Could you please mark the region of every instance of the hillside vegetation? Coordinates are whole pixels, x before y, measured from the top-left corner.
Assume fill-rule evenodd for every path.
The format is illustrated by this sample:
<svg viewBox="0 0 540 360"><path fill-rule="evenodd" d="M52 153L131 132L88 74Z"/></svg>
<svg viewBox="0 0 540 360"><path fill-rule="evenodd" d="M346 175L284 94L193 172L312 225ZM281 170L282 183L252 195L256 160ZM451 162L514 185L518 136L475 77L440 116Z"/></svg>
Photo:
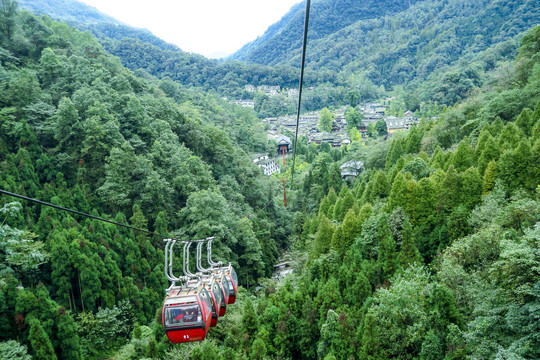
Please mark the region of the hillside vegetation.
<svg viewBox="0 0 540 360"><path fill-rule="evenodd" d="M15 1L0 0L0 189L6 190L163 234L189 240L221 235L214 245L214 260L231 261L241 279L238 298L202 343L170 344L160 322L165 287L163 239L2 195L0 199L0 358L5 359L326 359L539 359L540 351L540 25L530 28L517 40L513 38L473 55L471 64L492 53L496 61L480 70L481 78L444 107L433 106L431 115L407 131L387 137L354 138L351 145L332 149L328 143L308 144L306 137L298 138L295 174L287 190L289 208L283 208L279 179L263 176L247 154L276 148L268 141L253 111L228 104L213 94L138 70L132 73L88 32L81 32L61 22L18 10ZM124 53L137 59L169 52L137 40L100 40L110 46L126 45ZM270 278L279 255L286 249L295 261L295 273L279 283ZM365 168L355 180L342 180L339 166L346 160L361 160ZM240 66L267 70L270 77L282 69L223 62L222 66ZM210 79L204 69L191 62L193 76ZM413 101L396 86L396 103ZM449 86L445 95L462 85L447 73ZM291 174L292 158L288 158L282 173ZM428 97L430 83L417 80ZM141 47L149 50L135 55L130 52Z"/></svg>
<svg viewBox="0 0 540 360"><path fill-rule="evenodd" d="M196 91L188 91L169 81L143 80L121 66L118 59L108 54L92 36L46 18L38 18L13 6L0 17L0 187L6 190L163 234L199 238L221 234L227 229L237 227L235 232L225 233L215 245L215 257L238 268L244 286L251 287L257 278L270 275L279 250L285 245L290 228L286 224L290 215L272 204L277 182L262 175L246 153L266 150L266 139L253 114ZM163 301L163 291L167 286L163 272L163 243L160 239L38 205L2 196L0 200L0 340L17 339L28 348L33 357L74 359L106 356L129 338L134 324L149 324Z"/></svg>

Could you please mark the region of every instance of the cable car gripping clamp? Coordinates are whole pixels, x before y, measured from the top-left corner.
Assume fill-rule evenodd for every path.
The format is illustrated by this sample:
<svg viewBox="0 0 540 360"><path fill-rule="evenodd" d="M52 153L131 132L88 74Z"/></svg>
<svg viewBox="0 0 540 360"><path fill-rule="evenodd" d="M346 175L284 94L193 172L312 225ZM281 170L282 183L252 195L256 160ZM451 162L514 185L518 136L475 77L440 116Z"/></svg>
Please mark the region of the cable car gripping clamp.
<svg viewBox="0 0 540 360"><path fill-rule="evenodd" d="M169 238L162 240L166 242L164 253L165 257L164 265L164 270L166 278L173 284L177 281L181 281L183 282L188 279L184 276L175 276L173 272L174 247L177 241L178 240Z"/></svg>
<svg viewBox="0 0 540 360"><path fill-rule="evenodd" d="M186 284L193 279L198 279L199 281L208 273L216 269L216 267L222 267L223 263L220 261L215 263L212 259L212 242L215 237L209 237L201 240L178 240L173 238L169 238L162 240L166 242L164 254L165 258L164 271L166 278L173 284L170 286L174 287L175 282L180 281ZM175 276L173 271L174 247L178 242L183 244L183 276ZM194 274L190 270L189 260L191 243L197 243L196 256L196 266L198 272ZM207 242L207 261L211 268L205 269L202 265L202 247L204 242Z"/></svg>
<svg viewBox="0 0 540 360"><path fill-rule="evenodd" d="M210 237L206 239L207 243L207 261L211 268L217 267L221 267L223 265L221 261L217 262L214 262L212 259L212 241L216 238L214 237Z"/></svg>

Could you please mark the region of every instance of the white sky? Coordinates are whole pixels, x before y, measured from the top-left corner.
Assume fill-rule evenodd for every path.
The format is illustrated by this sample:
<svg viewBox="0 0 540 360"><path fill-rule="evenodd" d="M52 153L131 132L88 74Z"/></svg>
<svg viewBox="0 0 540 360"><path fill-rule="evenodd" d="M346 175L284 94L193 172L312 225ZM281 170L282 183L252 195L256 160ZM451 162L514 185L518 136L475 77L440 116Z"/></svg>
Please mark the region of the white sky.
<svg viewBox="0 0 540 360"><path fill-rule="evenodd" d="M184 51L198 53L208 57L219 57L228 55L238 50L244 45L262 35L269 26L281 19L295 3L303 2L300 0L152 0L79 0L131 26L148 29L155 35L170 43L177 45Z"/></svg>

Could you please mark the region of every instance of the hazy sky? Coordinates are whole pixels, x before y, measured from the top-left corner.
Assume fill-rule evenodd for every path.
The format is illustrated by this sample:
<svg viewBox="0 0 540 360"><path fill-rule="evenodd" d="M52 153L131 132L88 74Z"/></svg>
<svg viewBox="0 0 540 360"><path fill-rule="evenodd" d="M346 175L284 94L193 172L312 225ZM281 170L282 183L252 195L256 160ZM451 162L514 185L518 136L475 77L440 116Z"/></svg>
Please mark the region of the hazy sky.
<svg viewBox="0 0 540 360"><path fill-rule="evenodd" d="M219 57L233 53L247 43L262 35L269 26L281 19L295 3L303 2L300 0L152 0L79 0L131 26L148 29L157 36L180 47L183 51L198 53L208 57Z"/></svg>

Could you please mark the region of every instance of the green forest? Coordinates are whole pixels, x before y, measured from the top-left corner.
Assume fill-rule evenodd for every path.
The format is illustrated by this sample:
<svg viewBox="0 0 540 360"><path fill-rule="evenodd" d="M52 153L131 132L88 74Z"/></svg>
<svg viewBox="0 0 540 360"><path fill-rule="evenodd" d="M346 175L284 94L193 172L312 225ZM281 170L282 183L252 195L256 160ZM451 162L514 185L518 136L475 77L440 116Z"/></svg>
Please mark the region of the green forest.
<svg viewBox="0 0 540 360"><path fill-rule="evenodd" d="M128 68L89 32L82 32L64 23L19 9L15 0L0 0L0 189L172 237L190 239L221 235L214 243L214 259L232 263L241 281L237 300L201 343L171 344L160 320L167 281L163 273L165 245L161 238L0 194L0 359L191 359L195 360L274 359L540 359L540 24L471 58L471 64L492 53L492 65L477 69L481 77L443 106L428 96L421 99L433 112L408 131L354 140L351 145L333 149L329 144L309 144L306 137L298 138L294 176L287 189L289 207L284 207L280 177L265 177L249 156L254 152L276 151L254 111L232 105L189 81ZM296 261L295 272L280 283L271 279L274 265L285 251ZM348 160L362 160L365 170L354 180L342 180L339 165ZM431 80L416 77L403 82L429 91ZM447 94L465 84L448 72ZM415 100L397 85L390 94L398 94L397 103ZM292 157L288 157L282 175L291 175ZM466 66L456 61L452 69L468 75Z"/></svg>

